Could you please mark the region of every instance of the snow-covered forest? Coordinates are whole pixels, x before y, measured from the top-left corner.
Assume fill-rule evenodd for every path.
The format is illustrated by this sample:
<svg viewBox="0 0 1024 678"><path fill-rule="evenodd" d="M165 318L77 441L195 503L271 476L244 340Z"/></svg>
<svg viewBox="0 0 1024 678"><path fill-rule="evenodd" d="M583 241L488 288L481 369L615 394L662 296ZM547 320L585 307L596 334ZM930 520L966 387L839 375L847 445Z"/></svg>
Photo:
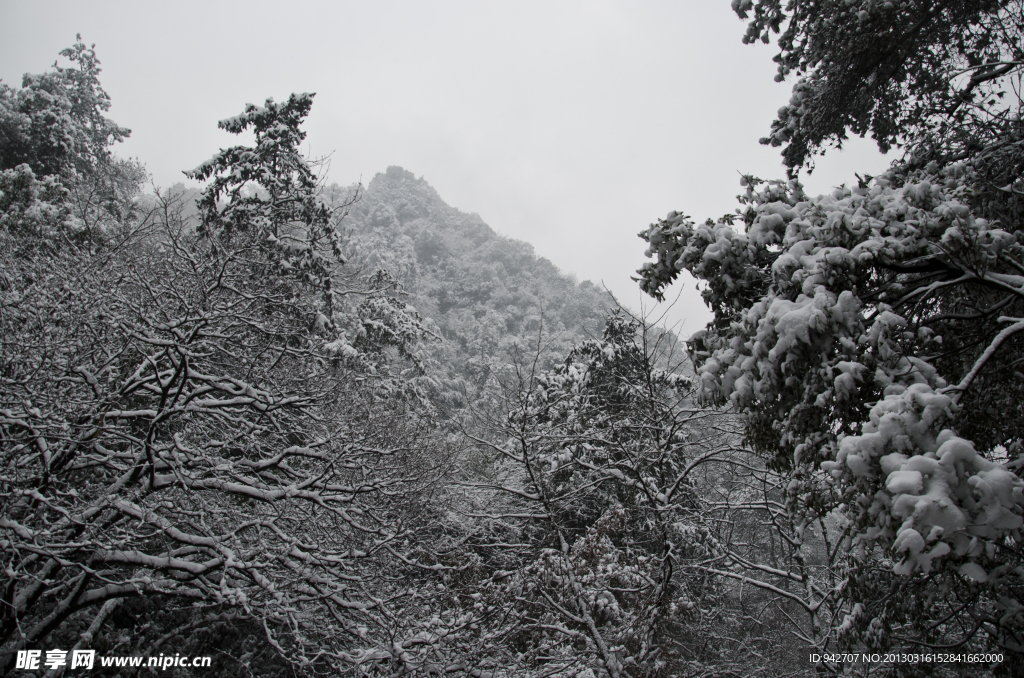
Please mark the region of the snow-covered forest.
<svg viewBox="0 0 1024 678"><path fill-rule="evenodd" d="M703 331L681 338L536 255L529 244L498 235L478 216L450 207L425 179L393 165L363 186L327 174L324 163L301 152L314 93L240 106L238 116L209 123L243 139L186 172L200 187L153 188L144 163L116 153L131 131L111 120L96 48L78 39L49 70L0 87L0 493L0 675L59 676L79 669L15 667L25 650L93 650L104 656L210 655L213 666L159 671L174 676L447 676L552 678L858 676L1013 676L1024 668L1024 129L1021 119L1024 5L1020 0L731 1L748 28L742 41L777 44L778 80L792 81L792 96L761 142L780 149L788 178L743 177L737 210L703 222L674 211L639 234L649 246L636 282L655 299L684 273L696 278L713 319ZM806 194L799 177L852 133L901 152L885 174L855 176L826 196ZM96 675L150 675L152 668L95 667Z"/></svg>

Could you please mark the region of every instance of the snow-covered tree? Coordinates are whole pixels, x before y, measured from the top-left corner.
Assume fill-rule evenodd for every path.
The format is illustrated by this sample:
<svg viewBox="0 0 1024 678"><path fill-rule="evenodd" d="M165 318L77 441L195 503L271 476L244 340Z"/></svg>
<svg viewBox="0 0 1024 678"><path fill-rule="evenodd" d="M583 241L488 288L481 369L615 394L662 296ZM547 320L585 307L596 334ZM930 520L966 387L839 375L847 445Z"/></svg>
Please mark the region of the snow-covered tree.
<svg viewBox="0 0 1024 678"><path fill-rule="evenodd" d="M103 115L110 108L111 100L100 84L98 76L101 71L94 49L83 44L79 34L74 45L59 54L71 62L71 67L62 67L55 63L50 73L25 75L20 90L0 83L0 169L10 169L26 161L37 175L43 176L93 172L99 166L112 161L110 146L130 136L130 130L119 126Z"/></svg>
<svg viewBox="0 0 1024 678"><path fill-rule="evenodd" d="M733 10L749 20L744 42L769 41L777 34L777 82L796 75L791 101L781 108L764 143L783 147L783 162L793 170L804 166L827 145L841 146L849 131L860 136L870 134L884 152L893 147L911 148L919 161L973 152L1000 137L1000 128L1013 116L1018 89L1012 84L1024 61L1022 38L1024 11L1019 0L868 0L832 1L732 0Z"/></svg>
<svg viewBox="0 0 1024 678"><path fill-rule="evenodd" d="M752 629L747 619L760 602L762 620L781 618L777 606L798 617L806 597L800 589L811 579L792 572L787 546L764 530L765 516L775 514L767 488L777 495L778 477L738 447L738 435L726 415L693 405L689 380L678 374L672 355L673 337L624 314L611 316L601 338L578 343L554 370L538 370L541 345L530 359L517 361L517 378L506 385L504 419L489 422L489 435L476 437L483 451L466 484L473 498L462 512L476 521L466 540L478 555L485 579L466 590L479 601L474 611L508 675L624 676L717 675L724 670L759 676L790 664L785 644L759 643L774 630ZM778 558L767 565L770 549L777 549Z"/></svg>
<svg viewBox="0 0 1024 678"><path fill-rule="evenodd" d="M67 223L66 235L94 246L107 239L109 230L126 221L146 175L139 162L115 158L110 147L130 136L130 130L118 125L104 115L111 105L110 98L99 82L99 62L93 47L87 47L78 35L75 44L59 53L72 64L67 68L55 63L50 73L25 75L20 89L0 83L0 171L10 171L25 164L37 178L60 182L68 192L67 203L76 219Z"/></svg>
<svg viewBox="0 0 1024 678"><path fill-rule="evenodd" d="M690 341L705 400L729 405L743 416L747 441L774 469L792 475L786 494L790 514L807 525L827 514L849 522L850 548L846 583L835 593L846 598L849 615L834 631L847 642L880 648L911 642L953 647L992 644L1014 652L1024 651L1024 579L1021 574L1024 483L1020 477L1024 439L1024 232L1020 224L1018 181L1024 141L1019 94L1021 7L1017 2L924 3L914 2L781 3L733 2L741 17L753 10L747 41L780 32L780 77L799 72L792 103L781 111L769 142L785 146L785 162L797 169L824 143L871 131L882 146L907 143L909 153L888 172L819 197L807 196L796 180L763 182L748 175L737 213L700 224L675 211L642 233L655 260L640 270L642 288L657 297L684 270L703 282L703 296L716 318Z"/></svg>
<svg viewBox="0 0 1024 678"><path fill-rule="evenodd" d="M0 466L0 546L5 558L1 635L4 662L14 661L11 650L51 641L110 650L118 640L109 630L126 598L153 601L130 630L138 652L156 652L217 623L247 624L294 664L357 672L361 662L393 649L408 621L390 610L411 593L403 579L430 550L413 528L430 519L417 497L446 461L430 446L434 428L415 390L388 369L391 352L411 354L422 324L402 303L382 272L368 279L346 274L332 214L317 202L308 167L296 150L311 96L299 94L282 105L252 106L226 126L236 131L256 124L257 146L225 150L195 173L211 180L200 203L200 223L187 219L180 198L162 193L144 219L126 219L99 248L65 236L71 210L60 182L37 179L27 164L4 173L0 187L0 270Z"/></svg>

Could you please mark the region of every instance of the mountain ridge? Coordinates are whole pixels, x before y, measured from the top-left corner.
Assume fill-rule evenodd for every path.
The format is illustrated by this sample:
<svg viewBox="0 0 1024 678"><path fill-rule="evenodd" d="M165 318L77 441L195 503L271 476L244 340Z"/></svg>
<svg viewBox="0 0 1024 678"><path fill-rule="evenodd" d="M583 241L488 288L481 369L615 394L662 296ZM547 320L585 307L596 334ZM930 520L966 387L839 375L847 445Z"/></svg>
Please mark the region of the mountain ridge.
<svg viewBox="0 0 1024 678"><path fill-rule="evenodd" d="M600 336L605 318L615 305L609 295L589 281L577 282L573 275L563 274L551 261L536 254L531 244L502 235L489 226L479 214L463 212L445 202L438 192L424 179L397 165L375 175L349 206L343 224L356 251L356 261L367 269L384 268L402 285L412 306L434 324L444 341L425 348L435 364L446 366L440 370L442 400L459 402L458 390L470 392L483 390L491 376L507 373L510 352L536 353L539 366L545 370L564 357L571 345L585 338ZM355 195L355 188L333 185L324 190L328 204L343 205Z"/></svg>

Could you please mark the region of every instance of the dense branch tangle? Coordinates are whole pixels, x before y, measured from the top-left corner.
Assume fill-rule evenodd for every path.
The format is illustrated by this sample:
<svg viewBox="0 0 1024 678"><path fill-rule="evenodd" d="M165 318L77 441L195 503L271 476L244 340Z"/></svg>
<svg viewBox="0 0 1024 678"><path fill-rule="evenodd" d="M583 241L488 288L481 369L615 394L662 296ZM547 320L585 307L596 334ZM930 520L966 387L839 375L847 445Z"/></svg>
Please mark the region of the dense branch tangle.
<svg viewBox="0 0 1024 678"><path fill-rule="evenodd" d="M505 385L506 418L489 422L487 436L476 437L492 461L487 477L467 480L479 505L470 515L481 520L476 541L485 562L495 569L493 579L482 586L482 605L507 610L493 632L516 659L510 675L545 675L550 672L594 671L597 676L670 675L712 675L725 664L747 675L780 675L791 661L791 630L804 646L822 647L826 642L814 628L833 619L827 561L835 552L807 530L803 558L804 530L798 535L782 501L786 480L738 445L741 435L732 416L694 406L689 380L677 375L671 349L674 338L623 315L610 317L603 338L578 344L554 371L538 372L536 362L518 361L515 382Z"/></svg>
<svg viewBox="0 0 1024 678"><path fill-rule="evenodd" d="M0 442L3 452L3 549L8 576L4 592L3 640L7 648L37 642L66 621L117 597L155 594L218 606L237 606L274 630L317 636L308 626L311 608L334 620L339 633L353 628L352 614L370 612L379 604L366 597L367 559L400 534L388 504L418 483L406 464L409 443L369 400L369 393L310 343L308 328L314 323L288 287L271 284L245 295L235 290L252 287L246 267L172 254L193 251L185 236L149 224L118 252L82 261L81 252L65 251L43 258L6 239L7 278L17 280L19 298L4 304ZM335 415L342 402L349 412L344 419Z"/></svg>
<svg viewBox="0 0 1024 678"><path fill-rule="evenodd" d="M64 215L44 207L30 169L19 168L27 207L4 221L0 237L3 276L0 312L0 545L5 565L0 633L5 673L13 664L13 652L76 628L101 627L120 599L155 596L187 618L179 629L194 629L206 620L235 619L261 627L268 642L292 662L341 672L369 656L387 658L405 621L386 608L407 593L392 582L428 552L410 529L419 509L415 498L440 466L428 450L428 424L415 389L389 372L390 351L404 357L423 332L419 319L398 300L383 270L367 278L345 270L335 219L316 197L317 185L296 147L312 95L300 95L281 106L251 107L227 126L237 132L253 122L289 135L256 136L263 149L232 148L197 173L212 180L196 213L180 195L156 194L150 214L113 223L101 243L77 237L69 221L37 224L20 215ZM269 200L244 194L240 188L249 181L273 184Z"/></svg>

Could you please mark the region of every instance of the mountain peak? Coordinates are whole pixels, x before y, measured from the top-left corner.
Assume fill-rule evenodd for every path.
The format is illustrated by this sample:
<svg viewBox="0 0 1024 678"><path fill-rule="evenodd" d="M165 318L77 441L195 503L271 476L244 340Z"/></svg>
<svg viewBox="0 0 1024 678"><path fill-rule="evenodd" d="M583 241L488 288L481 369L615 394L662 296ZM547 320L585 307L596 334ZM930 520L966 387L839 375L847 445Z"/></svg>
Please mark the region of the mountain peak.
<svg viewBox="0 0 1024 678"><path fill-rule="evenodd" d="M437 206L444 203L434 188L430 186L422 176L418 177L410 171L396 165L392 165L387 168L385 172L376 174L367 186L367 194L390 194L394 196L402 196L406 199L424 206L431 205Z"/></svg>
<svg viewBox="0 0 1024 678"><path fill-rule="evenodd" d="M384 174L387 178L392 180L425 181L421 176L418 180L413 173L400 166L392 165L387 168Z"/></svg>
<svg viewBox="0 0 1024 678"><path fill-rule="evenodd" d="M392 165L387 168L384 173L378 172L370 182L369 186L372 187L376 184L382 183L392 185L408 184L428 186L428 184L423 177L417 178L414 173L398 165Z"/></svg>

